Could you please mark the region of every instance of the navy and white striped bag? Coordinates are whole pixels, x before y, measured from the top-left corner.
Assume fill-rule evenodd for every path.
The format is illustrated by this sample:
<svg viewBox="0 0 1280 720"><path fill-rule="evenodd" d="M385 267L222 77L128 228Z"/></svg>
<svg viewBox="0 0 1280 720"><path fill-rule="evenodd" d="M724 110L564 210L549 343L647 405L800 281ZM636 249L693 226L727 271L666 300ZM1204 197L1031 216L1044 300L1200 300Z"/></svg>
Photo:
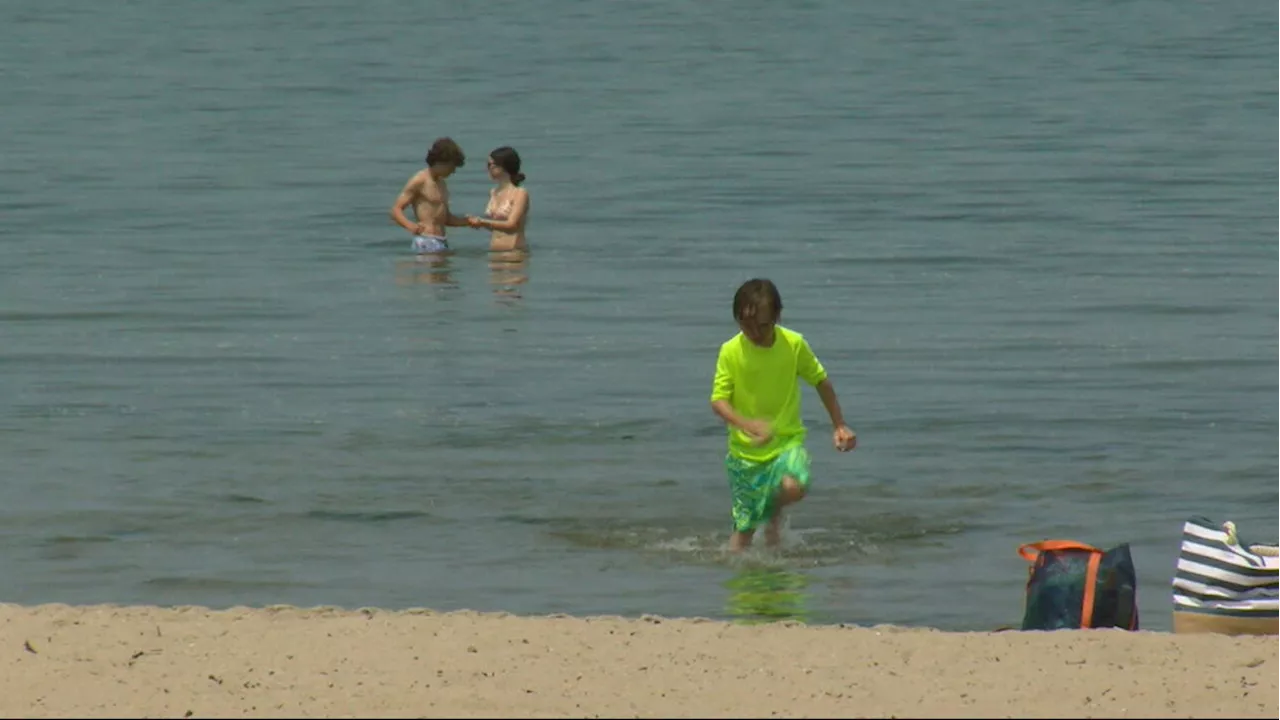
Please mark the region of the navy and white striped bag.
<svg viewBox="0 0 1280 720"><path fill-rule="evenodd" d="M1280 609L1280 584L1277 577L1280 562L1274 545L1260 545L1242 546L1233 523L1216 524L1203 517L1194 517L1185 522L1176 573L1172 583L1175 622L1180 614L1197 615L1202 622L1244 620L1269 621L1274 622Z"/></svg>

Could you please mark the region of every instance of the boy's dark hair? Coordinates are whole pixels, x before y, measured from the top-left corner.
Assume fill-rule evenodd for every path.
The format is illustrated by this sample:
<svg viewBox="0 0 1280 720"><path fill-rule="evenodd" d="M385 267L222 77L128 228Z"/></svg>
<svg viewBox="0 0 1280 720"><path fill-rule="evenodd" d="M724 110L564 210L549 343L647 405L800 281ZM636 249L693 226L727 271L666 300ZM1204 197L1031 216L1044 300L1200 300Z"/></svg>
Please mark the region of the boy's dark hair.
<svg viewBox="0 0 1280 720"><path fill-rule="evenodd" d="M754 318L767 311L775 322L778 318L783 308L782 301L778 290L774 283L767 279L756 278L747 281L741 285L735 294L733 304L733 313L735 320L741 320Z"/></svg>
<svg viewBox="0 0 1280 720"><path fill-rule="evenodd" d="M456 142L448 137L441 137L436 140L427 153L425 161L428 166L447 163L459 169L465 165L465 155Z"/></svg>

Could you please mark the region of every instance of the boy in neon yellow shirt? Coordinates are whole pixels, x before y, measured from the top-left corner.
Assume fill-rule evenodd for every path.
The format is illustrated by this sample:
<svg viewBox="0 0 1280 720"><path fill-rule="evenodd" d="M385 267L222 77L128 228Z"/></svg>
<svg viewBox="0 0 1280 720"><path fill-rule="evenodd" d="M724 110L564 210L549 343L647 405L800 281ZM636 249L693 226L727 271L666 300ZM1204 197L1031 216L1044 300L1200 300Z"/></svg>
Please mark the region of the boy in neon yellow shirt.
<svg viewBox="0 0 1280 720"><path fill-rule="evenodd" d="M775 547L780 539L781 509L804 498L810 482L810 460L804 445L806 430L801 419L801 397L798 378L815 387L832 421L834 445L839 452L851 451L856 445L856 434L846 426L833 385L803 336L778 325L783 305L777 287L768 279L752 279L743 284L734 295L733 315L742 331L720 347L711 397L712 410L729 425L728 453L725 460L731 489L734 528L729 548L737 553L750 545L756 529L767 522L766 543Z"/></svg>

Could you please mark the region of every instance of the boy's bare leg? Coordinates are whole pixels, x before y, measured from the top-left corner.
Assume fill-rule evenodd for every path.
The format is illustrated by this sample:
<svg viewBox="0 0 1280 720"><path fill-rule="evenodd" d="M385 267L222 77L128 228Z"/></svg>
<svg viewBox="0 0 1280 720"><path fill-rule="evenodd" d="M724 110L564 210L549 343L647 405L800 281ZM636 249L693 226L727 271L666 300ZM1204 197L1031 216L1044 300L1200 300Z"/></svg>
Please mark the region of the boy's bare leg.
<svg viewBox="0 0 1280 720"><path fill-rule="evenodd" d="M754 530L746 532L740 532L736 531L732 532L729 542L729 548L731 552L740 552L751 546L754 533Z"/></svg>
<svg viewBox="0 0 1280 720"><path fill-rule="evenodd" d="M783 513L780 507L774 514L768 523L765 530L765 542L767 547L775 548L779 546L781 541L780 526Z"/></svg>
<svg viewBox="0 0 1280 720"><path fill-rule="evenodd" d="M767 547L777 547L781 541L780 528L784 508L797 502L805 496L806 491L803 485L791 476L784 476L775 501L775 511L766 528L765 538Z"/></svg>

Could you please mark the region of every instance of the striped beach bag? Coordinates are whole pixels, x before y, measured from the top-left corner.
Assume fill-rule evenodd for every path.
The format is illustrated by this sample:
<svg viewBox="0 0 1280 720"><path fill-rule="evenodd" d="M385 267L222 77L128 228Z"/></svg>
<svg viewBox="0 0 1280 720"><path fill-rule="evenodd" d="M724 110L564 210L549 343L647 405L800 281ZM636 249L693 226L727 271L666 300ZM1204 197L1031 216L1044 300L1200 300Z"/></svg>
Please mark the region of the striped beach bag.
<svg viewBox="0 0 1280 720"><path fill-rule="evenodd" d="M1277 634L1277 623L1280 607L1280 585L1277 580L1280 563L1276 545L1245 544L1240 541L1234 523L1228 522L1218 525L1203 517L1193 517L1185 522L1175 576L1172 582L1174 631L1178 633Z"/></svg>
<svg viewBox="0 0 1280 720"><path fill-rule="evenodd" d="M1044 630L1098 628L1138 629L1139 617L1136 599L1137 578L1129 547L1123 544L1106 551L1079 542L1062 540L1045 540L1040 542L1023 545L1018 550L1019 555L1030 563L1022 630Z"/></svg>

